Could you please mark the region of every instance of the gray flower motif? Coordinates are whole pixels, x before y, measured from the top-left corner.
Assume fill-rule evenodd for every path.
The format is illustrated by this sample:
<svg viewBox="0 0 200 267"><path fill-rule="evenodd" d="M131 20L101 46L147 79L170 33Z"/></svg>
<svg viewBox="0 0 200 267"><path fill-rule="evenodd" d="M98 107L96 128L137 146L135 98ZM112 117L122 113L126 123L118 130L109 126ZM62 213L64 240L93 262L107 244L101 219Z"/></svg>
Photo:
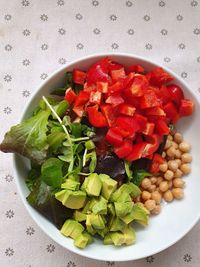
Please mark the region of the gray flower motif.
<svg viewBox="0 0 200 267"><path fill-rule="evenodd" d="M40 76L41 79L44 80L49 76L45 73L42 73Z"/></svg>
<svg viewBox="0 0 200 267"><path fill-rule="evenodd" d="M22 6L26 7L29 6L30 2L26 0L24 0L21 2Z"/></svg>
<svg viewBox="0 0 200 267"><path fill-rule="evenodd" d="M200 94L200 88L197 89Z"/></svg>
<svg viewBox="0 0 200 267"><path fill-rule="evenodd" d="M178 14L176 18L178 21L182 21L183 20L183 16L179 14L179 16Z"/></svg>
<svg viewBox="0 0 200 267"><path fill-rule="evenodd" d="M135 33L133 29L128 29L127 33L130 35L134 35L134 33Z"/></svg>
<svg viewBox="0 0 200 267"><path fill-rule="evenodd" d="M150 20L150 16L148 15L146 15L142 18L146 21L149 21Z"/></svg>
<svg viewBox="0 0 200 267"><path fill-rule="evenodd" d="M66 31L64 28L60 28L58 31L59 34L64 35L65 35Z"/></svg>
<svg viewBox="0 0 200 267"><path fill-rule="evenodd" d="M23 65L26 66L30 65L30 60L28 59L24 59L22 62Z"/></svg>
<svg viewBox="0 0 200 267"><path fill-rule="evenodd" d="M159 4L160 7L163 7L167 4L163 1L160 1Z"/></svg>
<svg viewBox="0 0 200 267"><path fill-rule="evenodd" d="M181 77L185 79L186 77L187 79L188 74L186 72L182 72L181 75Z"/></svg>
<svg viewBox="0 0 200 267"><path fill-rule="evenodd" d="M197 62L200 63L200 56L198 57L197 58Z"/></svg>
<svg viewBox="0 0 200 267"><path fill-rule="evenodd" d="M101 33L100 29L96 28L93 30L93 32L94 34L99 35Z"/></svg>
<svg viewBox="0 0 200 267"><path fill-rule="evenodd" d="M25 36L29 36L31 34L30 30L26 29L23 31L23 35Z"/></svg>
<svg viewBox="0 0 200 267"><path fill-rule="evenodd" d="M66 63L66 59L64 58L60 58L58 62L60 63L58 64L65 64Z"/></svg>
<svg viewBox="0 0 200 267"><path fill-rule="evenodd" d="M99 5L99 1L95 0L93 0L92 3L93 7L94 5L95 7Z"/></svg>
<svg viewBox="0 0 200 267"><path fill-rule="evenodd" d="M49 246L48 244L46 248L47 252L51 253L55 251L55 246L53 244L49 244Z"/></svg>
<svg viewBox="0 0 200 267"><path fill-rule="evenodd" d="M196 7L198 4L198 2L196 1L191 1L191 5L192 7Z"/></svg>
<svg viewBox="0 0 200 267"><path fill-rule="evenodd" d="M145 47L147 50L151 50L152 49L152 45L149 43L148 42L145 46Z"/></svg>
<svg viewBox="0 0 200 267"><path fill-rule="evenodd" d="M9 114L13 111L12 110L11 108L7 106L7 107L4 108L4 112L5 114Z"/></svg>
<svg viewBox="0 0 200 267"><path fill-rule="evenodd" d="M42 14L40 17L41 20L43 21L47 21L48 20L48 16L46 14Z"/></svg>
<svg viewBox="0 0 200 267"><path fill-rule="evenodd" d="M6 210L5 216L10 219L14 217L14 211L12 210L8 210L7 212Z"/></svg>
<svg viewBox="0 0 200 267"><path fill-rule="evenodd" d="M164 60L164 62L168 63L172 60L168 57L165 57Z"/></svg>
<svg viewBox="0 0 200 267"><path fill-rule="evenodd" d="M107 265L110 266L114 266L115 264L115 262L113 261L106 261Z"/></svg>
<svg viewBox="0 0 200 267"><path fill-rule="evenodd" d="M12 50L12 46L9 44L8 43L5 47L5 50L9 52L10 51Z"/></svg>
<svg viewBox="0 0 200 267"><path fill-rule="evenodd" d="M41 48L43 51L48 49L48 45L45 43L41 45Z"/></svg>
<svg viewBox="0 0 200 267"><path fill-rule="evenodd" d="M154 262L154 257L153 256L150 256L146 257L146 262L148 262L150 264Z"/></svg>
<svg viewBox="0 0 200 267"><path fill-rule="evenodd" d="M183 258L185 262L191 262L192 258L191 255L187 254L185 254Z"/></svg>
<svg viewBox="0 0 200 267"><path fill-rule="evenodd" d="M168 33L169 32L165 29L163 29L160 31L162 35L167 35Z"/></svg>
<svg viewBox="0 0 200 267"><path fill-rule="evenodd" d="M11 248L7 248L5 251L5 255L9 257L14 255L14 250Z"/></svg>
<svg viewBox="0 0 200 267"><path fill-rule="evenodd" d="M8 74L7 73L4 77L4 81L7 82L11 82L12 78L12 76Z"/></svg>
<svg viewBox="0 0 200 267"><path fill-rule="evenodd" d="M64 0L58 0L57 3L58 6L63 6L65 4Z"/></svg>
<svg viewBox="0 0 200 267"><path fill-rule="evenodd" d="M199 35L200 33L200 28L195 28L193 31L194 34Z"/></svg>
<svg viewBox="0 0 200 267"><path fill-rule="evenodd" d="M26 90L22 91L23 98L24 97L29 97L30 95L30 91Z"/></svg>
<svg viewBox="0 0 200 267"><path fill-rule="evenodd" d="M12 175L8 174L5 176L6 183L7 182L12 182L14 178Z"/></svg>
<svg viewBox="0 0 200 267"><path fill-rule="evenodd" d="M183 49L182 50L186 48L185 44L181 43L178 45L179 49Z"/></svg>
<svg viewBox="0 0 200 267"><path fill-rule="evenodd" d="M127 7L131 7L133 5L132 1L126 1L126 5Z"/></svg>
<svg viewBox="0 0 200 267"><path fill-rule="evenodd" d="M76 267L76 264L74 262L70 261L67 263L67 267Z"/></svg>
<svg viewBox="0 0 200 267"><path fill-rule="evenodd" d="M117 16L115 14L111 14L113 15L110 15L110 20L115 21L117 20Z"/></svg>
<svg viewBox="0 0 200 267"><path fill-rule="evenodd" d="M119 47L120 46L116 43L112 43L111 47L113 50L117 50Z"/></svg>
<svg viewBox="0 0 200 267"><path fill-rule="evenodd" d="M10 14L6 14L4 17L4 18L6 21L10 21L12 17Z"/></svg>
<svg viewBox="0 0 200 267"><path fill-rule="evenodd" d="M83 18L83 16L79 13L78 12L75 16L76 19L78 20L82 20Z"/></svg>
<svg viewBox="0 0 200 267"><path fill-rule="evenodd" d="M34 228L29 226L26 230L26 234L30 236L34 234L35 232Z"/></svg>
<svg viewBox="0 0 200 267"><path fill-rule="evenodd" d="M77 49L82 50L84 47L85 46L81 43L78 43L76 46Z"/></svg>

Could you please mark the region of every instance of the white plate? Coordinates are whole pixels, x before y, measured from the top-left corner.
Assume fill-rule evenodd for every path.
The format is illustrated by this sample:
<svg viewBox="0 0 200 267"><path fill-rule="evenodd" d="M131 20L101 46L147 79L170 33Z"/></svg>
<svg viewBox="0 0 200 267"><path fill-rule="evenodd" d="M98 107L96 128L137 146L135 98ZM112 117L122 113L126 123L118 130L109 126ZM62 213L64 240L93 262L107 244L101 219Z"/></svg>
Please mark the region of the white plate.
<svg viewBox="0 0 200 267"><path fill-rule="evenodd" d="M194 101L195 105L195 113L191 117L182 119L178 125L178 130L182 132L185 138L192 146L192 154L193 158L192 165L192 173L185 178L186 183L185 194L185 198L180 201L173 201L173 203L165 205L160 215L151 218L149 226L145 228L137 227L137 241L135 245L121 247L107 246L103 245L100 240L95 240L95 242L82 251L74 246L72 240L61 235L58 229L50 222L30 206L26 200L28 193L25 183L25 179L28 171L28 161L21 157L16 155L13 158L15 166L17 186L24 204L31 216L43 231L56 242L67 249L85 257L107 261L126 261L139 259L159 252L169 247L179 240L193 227L200 217L199 200L199 195L200 181L199 177L200 155L199 157L200 147L199 137L200 129L200 105L191 89L184 81L173 72L163 66L163 68L175 78L174 82L182 87L186 96ZM54 89L63 85L66 71L70 71L74 68L86 69L92 64L102 57L109 56L114 60L121 63L126 66L137 64L141 64L148 71L158 65L147 59L133 55L125 54L101 54L94 55L77 60L66 65L54 73L38 88L23 112L21 120L29 116L41 97L48 94Z"/></svg>

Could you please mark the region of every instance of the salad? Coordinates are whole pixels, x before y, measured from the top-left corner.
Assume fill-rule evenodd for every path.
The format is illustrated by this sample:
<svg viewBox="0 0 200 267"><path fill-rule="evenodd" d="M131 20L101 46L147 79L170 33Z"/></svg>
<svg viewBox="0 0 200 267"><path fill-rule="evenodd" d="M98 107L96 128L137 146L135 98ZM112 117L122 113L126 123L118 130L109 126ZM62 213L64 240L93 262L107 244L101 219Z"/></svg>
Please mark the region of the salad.
<svg viewBox="0 0 200 267"><path fill-rule="evenodd" d="M104 244L112 244L116 246L129 245L135 242L135 233L132 222L148 225L149 214L159 214L161 198L168 202L183 197L183 187L184 183L181 177L190 172L191 155L189 154L190 146L175 129L176 122L183 117L192 115L194 107L193 101L185 98L183 90L177 85L172 83L173 78L160 67L155 68L148 73L141 65L132 65L127 67L106 57L101 59L90 67L87 71L76 69L66 73L66 81L63 88L57 88L48 96L43 96L34 110L32 116L12 128L6 134L0 146L0 151L18 153L30 159L30 170L27 176L26 183L30 192L26 200L36 209L55 224L60 230L62 234L73 239L76 247L84 248L93 241L93 237L97 236L102 239Z"/></svg>

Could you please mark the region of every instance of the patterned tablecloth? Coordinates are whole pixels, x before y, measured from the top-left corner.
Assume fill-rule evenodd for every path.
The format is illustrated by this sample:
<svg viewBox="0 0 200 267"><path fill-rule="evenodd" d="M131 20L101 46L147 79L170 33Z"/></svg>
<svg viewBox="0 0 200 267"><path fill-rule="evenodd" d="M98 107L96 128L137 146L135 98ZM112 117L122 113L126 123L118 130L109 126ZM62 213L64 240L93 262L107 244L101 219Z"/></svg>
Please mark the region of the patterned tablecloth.
<svg viewBox="0 0 200 267"><path fill-rule="evenodd" d="M87 55L100 52L126 52L144 56L170 68L188 82L198 98L200 94L200 1L182 0L139 0L52 0L0 0L0 136L0 140L8 128L18 121L20 115L25 105L39 84L49 76L51 72L74 59ZM0 153L0 267L41 267L60 266L66 267L97 266L101 267L106 266L175 266L200 266L200 222L180 241L165 251L141 260L129 262L100 262L81 257L66 250L55 243L43 233L28 214L19 197L16 187L14 174L11 162L11 156Z"/></svg>

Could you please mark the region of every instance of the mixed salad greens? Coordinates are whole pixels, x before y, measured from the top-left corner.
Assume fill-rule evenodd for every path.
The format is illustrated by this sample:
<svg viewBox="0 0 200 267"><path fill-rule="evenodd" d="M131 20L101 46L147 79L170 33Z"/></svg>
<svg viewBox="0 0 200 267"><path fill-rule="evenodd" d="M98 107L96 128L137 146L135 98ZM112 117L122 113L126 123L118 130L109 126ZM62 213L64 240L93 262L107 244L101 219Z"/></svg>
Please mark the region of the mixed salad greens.
<svg viewBox="0 0 200 267"><path fill-rule="evenodd" d="M127 68L107 58L103 58L91 66L87 72L77 69L67 73L64 87L55 89L51 96L43 97L38 104L31 117L11 128L0 145L0 150L4 152L16 152L28 158L31 164L26 183L30 191L27 200L30 204L50 220L60 229L62 234L73 238L76 246L83 248L93 240L92 236L97 235L103 239L104 244L125 245L135 243L135 233L131 225L134 220L144 225L148 225L149 212L139 203L135 203L134 199L141 194L139 186L144 177L159 173L159 166L164 160L161 155L166 138L172 125L181 117L191 115L193 111L193 102L185 98L182 90L178 85L168 84L173 78L161 68L157 68L147 73L140 65L134 65Z"/></svg>

